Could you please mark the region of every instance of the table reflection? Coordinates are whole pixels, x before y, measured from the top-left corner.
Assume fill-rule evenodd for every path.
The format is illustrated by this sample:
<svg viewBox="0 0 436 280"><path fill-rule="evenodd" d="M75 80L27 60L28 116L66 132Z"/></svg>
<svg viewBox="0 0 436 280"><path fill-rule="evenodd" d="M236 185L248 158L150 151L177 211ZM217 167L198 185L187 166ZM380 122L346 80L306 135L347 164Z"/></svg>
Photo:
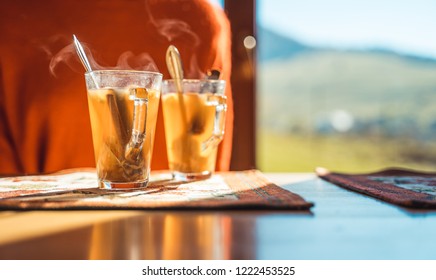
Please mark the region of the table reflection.
<svg viewBox="0 0 436 280"><path fill-rule="evenodd" d="M232 244L235 240L233 233L244 231L244 236L250 236L250 226L243 225L245 229L238 229L243 224L234 222L229 216L208 214L188 214L149 215L93 225L92 229L90 246L89 259L229 259L234 258L235 252L231 252Z"/></svg>
<svg viewBox="0 0 436 280"><path fill-rule="evenodd" d="M93 225L42 237L18 242L0 247L0 259L7 259L251 259L255 258L255 218L250 215L227 215L226 213L185 211L175 212L149 212L142 215L104 222L100 222Z"/></svg>

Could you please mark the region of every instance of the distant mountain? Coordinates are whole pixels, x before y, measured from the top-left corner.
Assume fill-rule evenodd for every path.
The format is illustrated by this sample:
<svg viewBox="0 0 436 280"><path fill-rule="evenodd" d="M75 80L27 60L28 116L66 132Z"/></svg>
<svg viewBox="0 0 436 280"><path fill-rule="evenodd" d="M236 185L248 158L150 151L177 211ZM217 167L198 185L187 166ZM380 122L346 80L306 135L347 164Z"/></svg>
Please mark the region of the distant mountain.
<svg viewBox="0 0 436 280"><path fill-rule="evenodd" d="M293 58L298 55L305 53L320 51L338 51L354 53L369 53L380 54L388 56L400 57L403 59L428 63L436 63L436 59L422 56L406 54L397 52L390 49L377 47L365 49L354 49L336 50L333 48L318 46L313 46L307 45L296 40L268 29L259 25L257 31L257 37L261 44L258 44L258 61L261 63L274 60Z"/></svg>
<svg viewBox="0 0 436 280"><path fill-rule="evenodd" d="M258 58L259 62L264 62L277 59L290 58L299 54L312 51L314 48L303 44L297 41L279 34L263 27L260 25L257 31L257 36L258 40L263 43L258 45Z"/></svg>
<svg viewBox="0 0 436 280"><path fill-rule="evenodd" d="M377 133L391 136L404 135L412 135L416 138L435 139L436 135L436 61L409 56L402 56L393 52L383 51L344 51L312 48L311 50L286 58L268 60L258 65L258 82L259 126L281 131L294 133L298 131L315 131L324 133L332 131L332 118L336 112L345 112L353 121L354 125L350 131L358 134Z"/></svg>
<svg viewBox="0 0 436 280"><path fill-rule="evenodd" d="M359 51L365 52L369 52L373 53L382 54L400 57L403 59L408 60L421 62L428 63L436 63L436 58L427 57L423 56L409 54L401 53L385 48L370 48L368 49L361 50Z"/></svg>

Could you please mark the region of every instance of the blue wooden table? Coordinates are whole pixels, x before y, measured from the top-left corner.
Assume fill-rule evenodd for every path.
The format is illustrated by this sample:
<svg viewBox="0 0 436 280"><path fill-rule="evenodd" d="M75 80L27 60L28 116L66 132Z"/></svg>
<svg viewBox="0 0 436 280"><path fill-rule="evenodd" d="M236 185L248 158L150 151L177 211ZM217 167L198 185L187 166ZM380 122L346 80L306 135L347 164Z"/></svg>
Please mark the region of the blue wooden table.
<svg viewBox="0 0 436 280"><path fill-rule="evenodd" d="M363 195L348 191L317 178L312 174L271 174L265 174L273 182L302 196L316 205L308 212L250 210L200 211L26 211L21 212L7 211L0 212L0 259L299 259L303 260L318 259L343 260L354 259L363 260L406 259L436 259L436 211L412 211L397 207Z"/></svg>

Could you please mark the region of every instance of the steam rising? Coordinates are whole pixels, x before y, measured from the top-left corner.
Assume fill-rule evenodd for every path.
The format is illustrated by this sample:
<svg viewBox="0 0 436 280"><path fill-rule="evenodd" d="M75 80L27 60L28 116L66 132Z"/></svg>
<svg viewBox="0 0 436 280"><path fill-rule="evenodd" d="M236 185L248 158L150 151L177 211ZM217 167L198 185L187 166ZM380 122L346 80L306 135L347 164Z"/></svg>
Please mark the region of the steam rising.
<svg viewBox="0 0 436 280"><path fill-rule="evenodd" d="M131 51L127 51L121 54L115 67L104 67L97 63L92 54L92 53L87 45L82 43L84 50L91 65L94 70L104 69L121 70L142 70L153 71L157 72L158 68L151 57L148 53L142 53L136 56ZM73 61L78 60L77 55L74 44L70 44L62 49L55 55L52 58L49 65L50 72L55 76L55 70L59 63L63 62L67 64L70 68L73 68Z"/></svg>
<svg viewBox="0 0 436 280"><path fill-rule="evenodd" d="M155 19L153 15L147 1L146 6L146 12L148 16L149 22L158 32L162 36L168 41L168 45L173 44L177 46L174 42L177 40L187 42L192 50L192 56L189 62L189 68L184 70L184 71L188 77L198 78L204 76L204 73L202 73L198 65L196 53L201 41L198 35L194 32L189 24L181 20L168 18L162 19ZM187 62L186 60L187 58L182 57L182 61Z"/></svg>
<svg viewBox="0 0 436 280"><path fill-rule="evenodd" d="M155 19L150 10L148 2L146 2L145 10L148 15L148 21L145 25L154 27L160 35L168 41L168 45L173 44L178 45L173 42L182 42L188 45L192 51L192 55L189 61L187 61L188 58L182 58L188 68L184 69L187 77L200 77L204 76L198 65L196 53L201 41L198 35L194 32L189 24L181 20L169 18L161 19ZM92 54L91 50L86 44L82 42L83 47L86 54L91 65L94 70L105 69L114 69L159 71L151 56L147 53L141 53L137 55L130 51L127 51L121 54L115 67L104 67L97 63ZM49 69L52 75L56 76L56 67L61 63L65 63L69 68L74 69L73 65L77 64L78 58L75 49L74 44L71 43L62 49L52 57L49 65ZM165 49L162 50L162 56L165 56Z"/></svg>
<svg viewBox="0 0 436 280"><path fill-rule="evenodd" d="M185 40L190 42L194 48L197 48L200 42L199 38L191 29L190 25L185 22L180 20L171 19L167 19L155 20L151 15L150 17L151 21L156 27L159 33L167 39L169 43L173 42L176 38L182 38Z"/></svg>
<svg viewBox="0 0 436 280"><path fill-rule="evenodd" d="M155 72L159 71L154 61L148 53L142 53L136 56L131 51L127 51L122 54L119 58L117 63L117 67L114 68L117 69L131 69L140 70L155 71Z"/></svg>
<svg viewBox="0 0 436 280"><path fill-rule="evenodd" d="M71 69L73 69L72 60L73 56L76 56L75 51L74 45L70 44L62 49L55 55L52 58L49 65L50 73L55 76L56 76L55 69L58 64L62 62L66 63Z"/></svg>

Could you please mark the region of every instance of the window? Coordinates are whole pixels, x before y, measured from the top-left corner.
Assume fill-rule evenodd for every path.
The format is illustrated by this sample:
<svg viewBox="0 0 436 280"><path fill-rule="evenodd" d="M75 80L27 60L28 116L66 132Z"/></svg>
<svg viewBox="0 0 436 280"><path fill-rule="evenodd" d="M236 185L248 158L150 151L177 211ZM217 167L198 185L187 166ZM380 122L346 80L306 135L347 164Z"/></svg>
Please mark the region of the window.
<svg viewBox="0 0 436 280"><path fill-rule="evenodd" d="M257 132L256 155L257 167L264 171L313 171L316 166L322 166L337 171L358 172L371 171L391 166L436 170L436 33L436 1L418 0L414 1L320 0L258 0L256 4L257 12Z"/></svg>

